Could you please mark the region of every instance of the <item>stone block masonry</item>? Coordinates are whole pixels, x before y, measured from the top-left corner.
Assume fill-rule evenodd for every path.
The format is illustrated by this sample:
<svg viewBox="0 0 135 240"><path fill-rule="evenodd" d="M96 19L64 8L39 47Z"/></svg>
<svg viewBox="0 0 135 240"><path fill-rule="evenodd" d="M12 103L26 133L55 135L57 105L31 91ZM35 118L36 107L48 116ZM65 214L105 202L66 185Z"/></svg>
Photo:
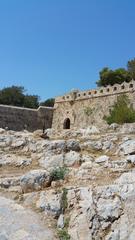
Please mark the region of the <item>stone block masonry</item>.
<svg viewBox="0 0 135 240"><path fill-rule="evenodd" d="M56 98L55 101L53 117L53 122L52 127L56 129L61 129L66 128L64 129L73 128L85 128L93 124L99 127L101 127L105 124L104 117L104 116L109 114L109 109L113 106L115 101L116 101L118 96L122 94L126 94L129 98L135 110L135 81L133 80L129 83L125 82L120 85L116 84L112 86L103 87L96 89L85 91L73 91L63 96L59 97Z"/></svg>
<svg viewBox="0 0 135 240"><path fill-rule="evenodd" d="M56 98L54 108L40 106L38 109L32 109L17 107L10 106L0 105L0 128L7 128L12 130L19 131L26 129L29 131L33 131L39 129L44 129L51 128L58 130L73 128L86 128L91 125L95 125L101 128L105 123L104 116L109 114L109 111L112 107L118 96L122 94L126 94L129 98L135 110L135 81L133 80L129 83L124 82L120 85L116 84L112 86L102 87L97 89L85 91L73 91L68 94Z"/></svg>
<svg viewBox="0 0 135 240"><path fill-rule="evenodd" d="M29 131L33 131L39 129L43 129L51 128L52 124L53 110L53 108L47 107L43 107L41 106L37 109L32 109L19 107L3 105L0 105L0 128L6 128L6 127L11 130L20 131L26 129Z"/></svg>

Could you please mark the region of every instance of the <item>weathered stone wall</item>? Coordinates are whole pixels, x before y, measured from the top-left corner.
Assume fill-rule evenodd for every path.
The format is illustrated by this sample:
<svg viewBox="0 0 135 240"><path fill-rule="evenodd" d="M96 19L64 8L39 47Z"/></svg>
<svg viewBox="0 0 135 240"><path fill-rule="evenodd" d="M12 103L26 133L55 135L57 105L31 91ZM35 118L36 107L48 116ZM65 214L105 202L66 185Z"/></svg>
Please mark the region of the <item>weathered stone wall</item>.
<svg viewBox="0 0 135 240"><path fill-rule="evenodd" d="M56 98L53 119L53 128L60 129L64 128L63 127L64 121L69 118L71 123L70 127L73 128L82 128L87 127L92 124L94 124L98 126L104 126L102 125L106 122L102 119L105 115L109 114L109 110L113 105L117 98L120 94L124 94L128 95L133 106L135 109L135 81L133 81L129 83L124 83L121 85L108 86L107 88L101 88L93 90L85 91L81 92L77 91L73 92L61 97Z"/></svg>
<svg viewBox="0 0 135 240"><path fill-rule="evenodd" d="M19 131L26 129L30 131L33 131L39 129L47 128L51 128L52 125L53 109L54 108L40 107L37 109L32 109L17 107L12 106L0 105L0 126L1 128L5 128L7 127L12 130Z"/></svg>
<svg viewBox="0 0 135 240"><path fill-rule="evenodd" d="M12 130L19 131L26 129L30 131L33 131L37 129L45 129L53 127L53 128L58 130L63 128L66 119L70 119L70 128L85 128L92 124L99 126L99 127L106 123L103 119L105 115L109 114L109 110L113 105L117 98L120 94L127 94L135 109L135 81L131 81L130 83L124 83L120 85L117 84L113 86L109 86L106 88L102 88L80 92L81 91L74 91L64 96L58 97L55 100L55 104L54 108L44 107L40 107L37 109L32 109L1 105L0 106L0 127L4 128L7 127Z"/></svg>

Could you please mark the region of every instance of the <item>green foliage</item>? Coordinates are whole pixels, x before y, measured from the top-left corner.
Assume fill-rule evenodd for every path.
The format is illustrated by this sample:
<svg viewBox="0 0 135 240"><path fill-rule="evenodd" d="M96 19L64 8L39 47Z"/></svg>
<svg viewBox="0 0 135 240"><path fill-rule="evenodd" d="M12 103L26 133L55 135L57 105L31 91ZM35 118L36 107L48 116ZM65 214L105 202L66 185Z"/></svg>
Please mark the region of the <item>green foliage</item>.
<svg viewBox="0 0 135 240"><path fill-rule="evenodd" d="M91 107L87 107L84 109L84 113L88 116L90 116L93 112L94 109L90 108Z"/></svg>
<svg viewBox="0 0 135 240"><path fill-rule="evenodd" d="M128 61L127 66L128 72L130 72L132 78L135 80L135 58L133 59Z"/></svg>
<svg viewBox="0 0 135 240"><path fill-rule="evenodd" d="M16 106L30 108L35 108L35 109L39 107L39 96L35 95L33 95L25 94L25 90L24 87L20 86L12 86L10 87L4 88L1 90L0 91L0 104ZM45 101L40 103L41 106L46 106L53 107L54 105L54 100L55 99L51 98Z"/></svg>
<svg viewBox="0 0 135 240"><path fill-rule="evenodd" d="M67 198L67 194L68 192L66 188L63 188L61 200L61 204L62 212L63 212L63 214L68 206Z"/></svg>
<svg viewBox="0 0 135 240"><path fill-rule="evenodd" d="M116 123L121 124L126 123L130 123L135 122L135 111L131 105L130 106L130 102L127 96L126 95L122 95L117 98L117 103L116 101L113 107L110 111L110 115L109 116L105 116L104 118L107 122L109 124Z"/></svg>
<svg viewBox="0 0 135 240"><path fill-rule="evenodd" d="M53 107L54 105L55 99L53 98L52 98L45 100L45 101L40 103L41 106Z"/></svg>
<svg viewBox="0 0 135 240"><path fill-rule="evenodd" d="M60 167L58 168L57 168L53 170L52 171L50 175L51 177L51 181L62 180L64 180L66 173L67 175L68 169L64 167Z"/></svg>
<svg viewBox="0 0 135 240"><path fill-rule="evenodd" d="M99 87L102 86L106 87L108 85L120 84L124 82L130 82L132 78L133 79L135 80L135 58L130 60L129 60L127 64L127 69L123 68L119 68L115 70L110 69L107 67L103 68L99 73L100 78L97 82L97 84Z"/></svg>
<svg viewBox="0 0 135 240"><path fill-rule="evenodd" d="M64 227L67 228L69 227L70 218L69 217L65 219L64 222Z"/></svg>
<svg viewBox="0 0 135 240"><path fill-rule="evenodd" d="M20 86L13 86L5 88L4 87L1 91L0 89L0 104L16 106L22 107L33 108L37 108L39 105L39 97L36 95L25 95L24 91L25 93L24 87Z"/></svg>
<svg viewBox="0 0 135 240"><path fill-rule="evenodd" d="M38 108L39 106L39 97L36 95L25 95L24 99L24 103L23 106L27 108Z"/></svg>
<svg viewBox="0 0 135 240"><path fill-rule="evenodd" d="M69 217L65 219L64 224L64 228L63 229L59 229L58 231L58 235L60 240L69 240L70 239L70 235L68 234L68 230L70 218Z"/></svg>
<svg viewBox="0 0 135 240"><path fill-rule="evenodd" d="M132 78L130 72L123 68L119 68L115 70L112 70L106 67L102 69L99 74L100 75L100 79L97 82L97 84L99 87L102 86L106 87L108 85L120 84L125 81L128 82L130 82Z"/></svg>
<svg viewBox="0 0 135 240"><path fill-rule="evenodd" d="M70 240L70 236L67 231L67 229L59 229L58 231L58 235L60 240Z"/></svg>
<svg viewBox="0 0 135 240"><path fill-rule="evenodd" d="M24 89L23 87L11 86L13 87L8 87L1 90L0 93L0 104L10 105L17 106L23 106L24 98Z"/></svg>

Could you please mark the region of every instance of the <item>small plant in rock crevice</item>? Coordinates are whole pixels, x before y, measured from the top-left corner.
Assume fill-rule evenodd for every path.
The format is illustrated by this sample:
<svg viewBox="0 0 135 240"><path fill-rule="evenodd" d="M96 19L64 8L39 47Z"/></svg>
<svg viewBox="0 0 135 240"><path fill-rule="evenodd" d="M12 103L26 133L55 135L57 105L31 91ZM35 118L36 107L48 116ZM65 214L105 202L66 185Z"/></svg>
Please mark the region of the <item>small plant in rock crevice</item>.
<svg viewBox="0 0 135 240"><path fill-rule="evenodd" d="M70 236L67 231L67 229L59 229L58 231L58 235L60 240L70 240Z"/></svg>
<svg viewBox="0 0 135 240"><path fill-rule="evenodd" d="M67 196L68 190L65 188L63 188L62 193L61 201L61 205L62 213L64 213L68 206Z"/></svg>
<svg viewBox="0 0 135 240"><path fill-rule="evenodd" d="M65 167L58 167L60 168L53 169L50 175L51 181L64 180L65 176L68 172L68 169Z"/></svg>
<svg viewBox="0 0 135 240"><path fill-rule="evenodd" d="M68 216L64 221L64 228L62 229L58 229L58 236L60 240L70 240L70 235L68 234L68 230L70 218ZM60 202L61 208L61 213L62 213L64 214L68 206L68 202L67 197L68 190L65 188L62 189L61 204Z"/></svg>
<svg viewBox="0 0 135 240"><path fill-rule="evenodd" d="M64 228L62 229L58 229L58 235L60 240L70 240L70 235L68 234L68 230L70 218L69 217L65 219L64 224Z"/></svg>
<svg viewBox="0 0 135 240"><path fill-rule="evenodd" d="M70 217L67 217L64 221L64 228L66 228L66 230L69 226Z"/></svg>
<svg viewBox="0 0 135 240"><path fill-rule="evenodd" d="M84 113L88 116L89 116L93 113L94 109L90 108L91 107L87 107L84 109Z"/></svg>

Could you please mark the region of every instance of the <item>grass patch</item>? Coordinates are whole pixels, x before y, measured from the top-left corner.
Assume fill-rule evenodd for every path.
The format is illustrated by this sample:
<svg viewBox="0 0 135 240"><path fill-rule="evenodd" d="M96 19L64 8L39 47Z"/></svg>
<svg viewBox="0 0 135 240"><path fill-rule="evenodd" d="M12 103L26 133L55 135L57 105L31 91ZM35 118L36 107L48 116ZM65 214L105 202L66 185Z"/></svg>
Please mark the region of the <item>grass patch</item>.
<svg viewBox="0 0 135 240"><path fill-rule="evenodd" d="M62 192L61 203L61 207L63 214L68 206L67 195L68 192L66 188L63 188Z"/></svg>

